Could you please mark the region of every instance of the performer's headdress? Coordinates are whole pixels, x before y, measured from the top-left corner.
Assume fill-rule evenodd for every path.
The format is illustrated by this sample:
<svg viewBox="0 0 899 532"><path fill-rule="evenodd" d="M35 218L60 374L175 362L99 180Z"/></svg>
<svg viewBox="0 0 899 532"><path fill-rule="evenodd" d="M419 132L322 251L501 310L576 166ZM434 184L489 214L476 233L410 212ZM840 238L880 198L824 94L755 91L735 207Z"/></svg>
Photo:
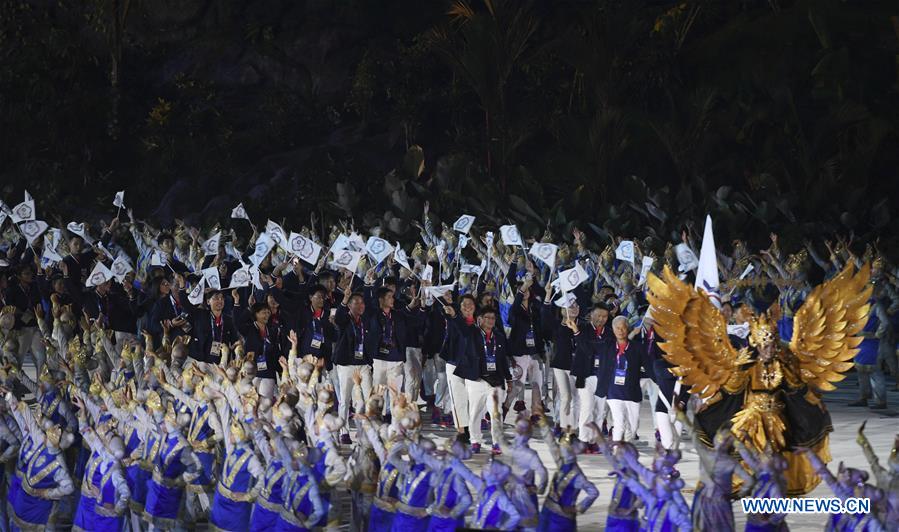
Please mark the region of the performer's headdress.
<svg viewBox="0 0 899 532"><path fill-rule="evenodd" d="M765 313L750 319L750 326L749 341L750 345L757 348L766 347L775 343L778 339L778 335L775 322L769 318L768 313Z"/></svg>

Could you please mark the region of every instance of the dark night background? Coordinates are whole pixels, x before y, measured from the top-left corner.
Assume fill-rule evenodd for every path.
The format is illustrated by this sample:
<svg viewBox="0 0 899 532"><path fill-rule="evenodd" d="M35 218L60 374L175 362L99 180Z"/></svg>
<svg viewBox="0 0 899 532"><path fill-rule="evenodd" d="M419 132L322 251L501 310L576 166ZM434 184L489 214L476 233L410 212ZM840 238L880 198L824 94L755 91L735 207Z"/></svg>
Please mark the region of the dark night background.
<svg viewBox="0 0 899 532"><path fill-rule="evenodd" d="M683 222L712 213L721 242L740 236L763 246L772 230L782 234L786 249L810 238L854 231L859 243L881 237L880 247L896 251L899 145L899 2L817 0L555 1L295 0L19 0L0 3L0 115L5 139L0 144L0 197L14 206L26 186L37 201L39 216L52 223L111 215L113 194L122 188L137 217L169 224L175 217L199 224L224 219L239 200L259 224L268 215L293 227L308 223L310 210L329 221L352 214L356 221L410 237L408 219L419 218L422 198L430 198L435 212L449 219L463 212L477 215L480 223L516 222L525 231L551 230L565 236L574 222L598 237L606 232L671 239Z"/></svg>

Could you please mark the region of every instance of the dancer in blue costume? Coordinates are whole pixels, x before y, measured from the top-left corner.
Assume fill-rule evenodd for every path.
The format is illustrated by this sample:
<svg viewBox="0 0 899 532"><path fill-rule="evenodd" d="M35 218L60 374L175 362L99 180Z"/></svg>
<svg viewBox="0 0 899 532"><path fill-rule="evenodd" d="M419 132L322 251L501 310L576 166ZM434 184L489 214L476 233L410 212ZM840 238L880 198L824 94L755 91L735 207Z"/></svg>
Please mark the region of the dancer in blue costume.
<svg viewBox="0 0 899 532"><path fill-rule="evenodd" d="M787 490L787 482L784 475L789 466L787 461L782 455L772 452L770 444L766 445L764 452L755 452L746 447L738 436L733 442L743 461L754 474L754 481L751 496L755 498L782 498L786 496ZM746 532L785 532L789 530L785 520L786 514L769 514L755 513L747 515Z"/></svg>
<svg viewBox="0 0 899 532"><path fill-rule="evenodd" d="M427 527L427 532L451 532L459 528L465 528L464 516L472 502L470 491L462 476L454 470L452 465L454 461L466 460L471 458L471 451L466 443L458 437L452 441L450 452L443 453L428 452L422 447L414 443L409 443L409 452L415 461L425 463L431 472L431 481L434 492L433 500L427 510L430 517Z"/></svg>
<svg viewBox="0 0 899 532"><path fill-rule="evenodd" d="M734 438L729 426L722 426L715 435L712 449L708 449L701 441L691 419L682 410L677 410L677 417L692 433L694 447L700 458L700 479L692 502L692 519L694 530L714 530L718 532L730 532L735 530L735 525L732 506L734 475L738 476L741 481L741 491L736 498L741 498L748 495L754 481L753 476L741 466L738 460L731 455ZM696 406L692 400L689 405L691 416Z"/></svg>
<svg viewBox="0 0 899 532"><path fill-rule="evenodd" d="M778 255L776 235L772 235L773 248L772 252L762 252L768 257L782 279L782 285L778 301L781 313L777 323L779 337L785 342L789 342L792 338L793 330L793 318L811 291L807 276L808 265L808 252L804 249L795 254L789 256L785 265L781 265Z"/></svg>
<svg viewBox="0 0 899 532"><path fill-rule="evenodd" d="M130 389L122 388L101 395L108 412L117 420L124 440L124 454L121 460L125 478L130 494L128 502L131 526L132 530L140 530L140 524L146 500L147 484L152 475L152 464L158 451L161 440L157 425L141 406L129 398ZM131 349L123 349L123 358Z"/></svg>
<svg viewBox="0 0 899 532"><path fill-rule="evenodd" d="M421 454L413 454L409 449L409 454L411 461L403 473L403 482L400 488L400 499L397 505L392 527L392 532L425 532L428 528L429 518L427 510L433 499L432 478L433 473L424 459L418 459L416 457L422 458L422 454L427 455L434 452L436 446L431 439L421 438L418 443L418 448Z"/></svg>
<svg viewBox="0 0 899 532"><path fill-rule="evenodd" d="M73 396L73 402L79 407L78 420L83 440L91 450L81 488L81 495L74 519L73 530L84 531L118 532L124 528L126 523L125 514L131 494L121 468L121 460L124 456L125 447L120 437L115 434L112 414L98 412L99 408L77 390ZM92 428L88 418L89 411L96 420L96 430Z"/></svg>
<svg viewBox="0 0 899 532"><path fill-rule="evenodd" d="M640 529L639 512L641 501L631 491L624 480L624 475L630 471L626 458L631 455L635 458L638 454L636 448L628 442L616 442L612 445L603 437L601 432L595 424L587 424L588 428L594 431L598 438L597 443L603 455L613 469L612 473L616 478L608 510L605 530L617 532L636 532Z"/></svg>
<svg viewBox="0 0 899 532"><path fill-rule="evenodd" d="M281 509L276 528L277 532L309 532L326 514L326 509L321 498L315 475L308 465L308 454L304 444L292 439L279 439L277 443L278 451L282 463L289 464L287 476L284 488L284 501Z"/></svg>
<svg viewBox="0 0 899 532"><path fill-rule="evenodd" d="M226 453L210 512L210 522L214 530L241 532L249 528L253 501L261 486L259 479L263 477L264 470L252 446L242 422L230 412L230 407L226 405L221 409L223 416L220 424L229 427L230 435L225 440Z"/></svg>
<svg viewBox="0 0 899 532"><path fill-rule="evenodd" d="M460 460L453 460L453 469L468 482L474 486L478 494L477 498L478 504L470 527L478 529L509 530L516 530L521 520L521 516L512 501L507 494L504 487L512 474L511 468L491 455L483 469L480 477L475 475Z"/></svg>
<svg viewBox="0 0 899 532"><path fill-rule="evenodd" d="M539 521L538 512L539 507L538 494L545 491L548 478L548 473L539 456L528 444L532 431L532 423L528 414L524 411L518 414L515 426L516 434L512 446L508 444L503 435L499 440L498 445L503 453L509 457L514 478L521 479L521 483L511 483L507 488L509 494L522 516L522 522L518 525L525 530L536 530ZM501 418L498 408L498 393L494 391L494 411L491 415Z"/></svg>
<svg viewBox="0 0 899 532"><path fill-rule="evenodd" d="M583 451L585 447L571 432L565 433L557 444L548 419L540 413L540 425L544 431L544 437L557 468L550 485L550 489L539 517L538 531L573 531L577 529L576 518L578 514L584 514L592 505L599 493L594 484L589 481L577 465L577 455ZM577 502L581 492L585 492L583 499Z"/></svg>
<svg viewBox="0 0 899 532"><path fill-rule="evenodd" d="M203 465L194 454L181 429L189 423L189 416L185 414L176 414L173 405L169 403L163 417L160 397L154 392L149 392L146 402L157 421L162 417L164 432L164 437L160 444L159 451L155 458L153 474L149 482L144 514L145 519L151 526L151 530L184 530L188 526L185 519L184 508L185 485L201 473Z"/></svg>
<svg viewBox="0 0 899 532"><path fill-rule="evenodd" d="M277 441L283 436L275 431L267 437L263 431L257 430L254 434L254 440L257 448L265 461L266 467L261 477L257 479L259 489L252 512L249 530L253 532L273 531L278 523L279 514L284 503L284 492L287 488L288 472L287 464L282 460L277 450Z"/></svg>
<svg viewBox="0 0 899 532"><path fill-rule="evenodd" d="M648 485L643 484L638 473L632 469L625 471L622 478L630 490L642 500L646 509L645 523L641 531L664 532L688 532L692 530L691 514L689 506L683 498L680 491L685 484L679 477L679 473L671 466L666 466L657 471L652 471L652 482Z"/></svg>
<svg viewBox="0 0 899 532"><path fill-rule="evenodd" d="M186 507L189 519L195 522L203 518L210 510L212 494L216 488L216 473L219 467L219 442L224 439L224 431L207 389L208 379L203 379L203 373L192 366L182 372L181 390L169 384L161 377L163 388L175 398L190 415L190 419L185 436L192 449L192 453L202 465L202 470L186 487Z"/></svg>
<svg viewBox="0 0 899 532"><path fill-rule="evenodd" d="M0 532L8 532L8 520L6 499L7 495L7 464L14 464L20 448L22 436L15 420L9 412L5 401L0 401ZM16 478L12 477L9 482Z"/></svg>
<svg viewBox="0 0 899 532"><path fill-rule="evenodd" d="M12 514L13 529L27 531L33 530L50 531L54 530L58 503L60 499L74 492L74 485L62 455L63 448L71 444L72 437L64 438L62 428L45 419L43 427L39 427L28 407L11 393L7 391L6 400L21 431L31 435L35 449L29 454L28 461L17 465L18 469L22 471L21 483L12 504Z"/></svg>
<svg viewBox="0 0 899 532"><path fill-rule="evenodd" d="M365 427L366 433L373 446L381 464L376 491L370 511L368 532L387 532L391 530L402 483L401 472L405 466L402 455L406 448L405 440L399 433L395 426L388 427L388 441L383 443L372 427L363 420Z"/></svg>
<svg viewBox="0 0 899 532"><path fill-rule="evenodd" d="M865 422L859 427L856 442L860 445L867 460L872 474L876 480L878 488L884 491L886 497L884 514L881 520L899 528L899 434L894 439L894 443L887 461L886 466L882 465L878 457L864 433Z"/></svg>
<svg viewBox="0 0 899 532"><path fill-rule="evenodd" d="M316 480L325 510L318 522L313 525L334 531L339 526L340 518L338 511L340 504L335 498L341 493L336 488L344 483L347 473L346 463L339 453L335 440L344 424L342 420L331 414L325 414L320 417L318 422L307 424L312 429L307 429L307 436L315 443L315 447L309 453L312 472ZM329 390L326 397L333 397L333 393Z"/></svg>
<svg viewBox="0 0 899 532"><path fill-rule="evenodd" d="M384 405L384 400L379 391L374 391L367 401L363 401L362 388L361 383L362 379L360 371L352 376L356 385L353 390L354 405L365 405L365 415L357 414L356 422L357 436L354 442L351 455L347 462L348 479L347 484L352 495L350 525L350 531L355 532L363 532L367 530L373 498L377 489L377 479L380 465L377 453L364 428L363 417L375 429L373 433L378 434L382 424L380 418Z"/></svg>
<svg viewBox="0 0 899 532"><path fill-rule="evenodd" d="M878 518L884 516L886 500L884 492L873 485L867 483L869 476L867 472L852 468L847 468L840 462L837 475L833 474L815 453L806 448L798 448L797 450L806 454L815 470L827 484L838 498L844 501L850 498L860 498L868 499L871 507L869 513L852 513L831 514L826 530L837 532L878 532L886 530L888 526L893 528L897 524L884 522Z"/></svg>

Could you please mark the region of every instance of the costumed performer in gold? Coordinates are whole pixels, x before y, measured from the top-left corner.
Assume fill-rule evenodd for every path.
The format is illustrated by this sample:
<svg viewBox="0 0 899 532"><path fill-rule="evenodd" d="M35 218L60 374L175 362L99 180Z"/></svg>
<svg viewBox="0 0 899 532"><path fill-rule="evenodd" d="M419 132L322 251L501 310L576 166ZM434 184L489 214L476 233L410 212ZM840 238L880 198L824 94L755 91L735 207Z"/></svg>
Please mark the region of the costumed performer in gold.
<svg viewBox="0 0 899 532"><path fill-rule="evenodd" d="M839 275L814 289L794 316L792 340L787 345L778 338L776 309L750 319L749 346L737 350L728 339L725 319L707 296L683 282L666 266L661 278L650 275L648 281L650 303L657 333L665 341L660 344L664 358L674 366L669 370L705 402L696 415L696 429L702 442L711 447L713 437L721 426L730 423L733 435L758 452L782 453L790 466L785 473L788 495L795 496L809 493L821 481L804 454L792 452L798 447L811 449L825 464L831 460L828 435L833 430L830 416L821 399L822 392L836 389L833 384L845 378L843 373L853 366L852 360L862 339L859 335L866 323L871 292L869 265L857 271L850 263Z"/></svg>

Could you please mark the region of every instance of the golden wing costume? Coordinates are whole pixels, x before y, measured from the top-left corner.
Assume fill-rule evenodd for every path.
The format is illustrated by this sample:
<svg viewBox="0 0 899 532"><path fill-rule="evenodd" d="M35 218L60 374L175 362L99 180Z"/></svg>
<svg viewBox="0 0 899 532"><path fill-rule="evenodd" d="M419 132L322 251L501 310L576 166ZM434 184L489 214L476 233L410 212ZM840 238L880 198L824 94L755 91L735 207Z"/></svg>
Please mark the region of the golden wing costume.
<svg viewBox="0 0 899 532"><path fill-rule="evenodd" d="M793 318L793 337L788 345L781 343L777 335L776 317L765 314L750 319L749 346L738 349L733 346L727 334L725 318L712 304L709 298L683 282L666 266L661 278L649 275L648 296L657 333L664 342L659 344L667 361L675 366L670 370L694 393L706 400L706 407L697 414L696 427L703 442L711 446L713 437L720 427L730 424L732 433L745 444L762 451L782 452L790 466L786 473L787 490L790 495L806 494L820 482L804 455L791 453L795 447L810 447L825 463L830 460L828 435L832 430L830 417L819 396L821 392L835 389L833 384L843 379L862 339L859 335L867 320L871 290L869 282L870 269L867 265L856 272L854 266L848 265L839 275L814 289Z"/></svg>

